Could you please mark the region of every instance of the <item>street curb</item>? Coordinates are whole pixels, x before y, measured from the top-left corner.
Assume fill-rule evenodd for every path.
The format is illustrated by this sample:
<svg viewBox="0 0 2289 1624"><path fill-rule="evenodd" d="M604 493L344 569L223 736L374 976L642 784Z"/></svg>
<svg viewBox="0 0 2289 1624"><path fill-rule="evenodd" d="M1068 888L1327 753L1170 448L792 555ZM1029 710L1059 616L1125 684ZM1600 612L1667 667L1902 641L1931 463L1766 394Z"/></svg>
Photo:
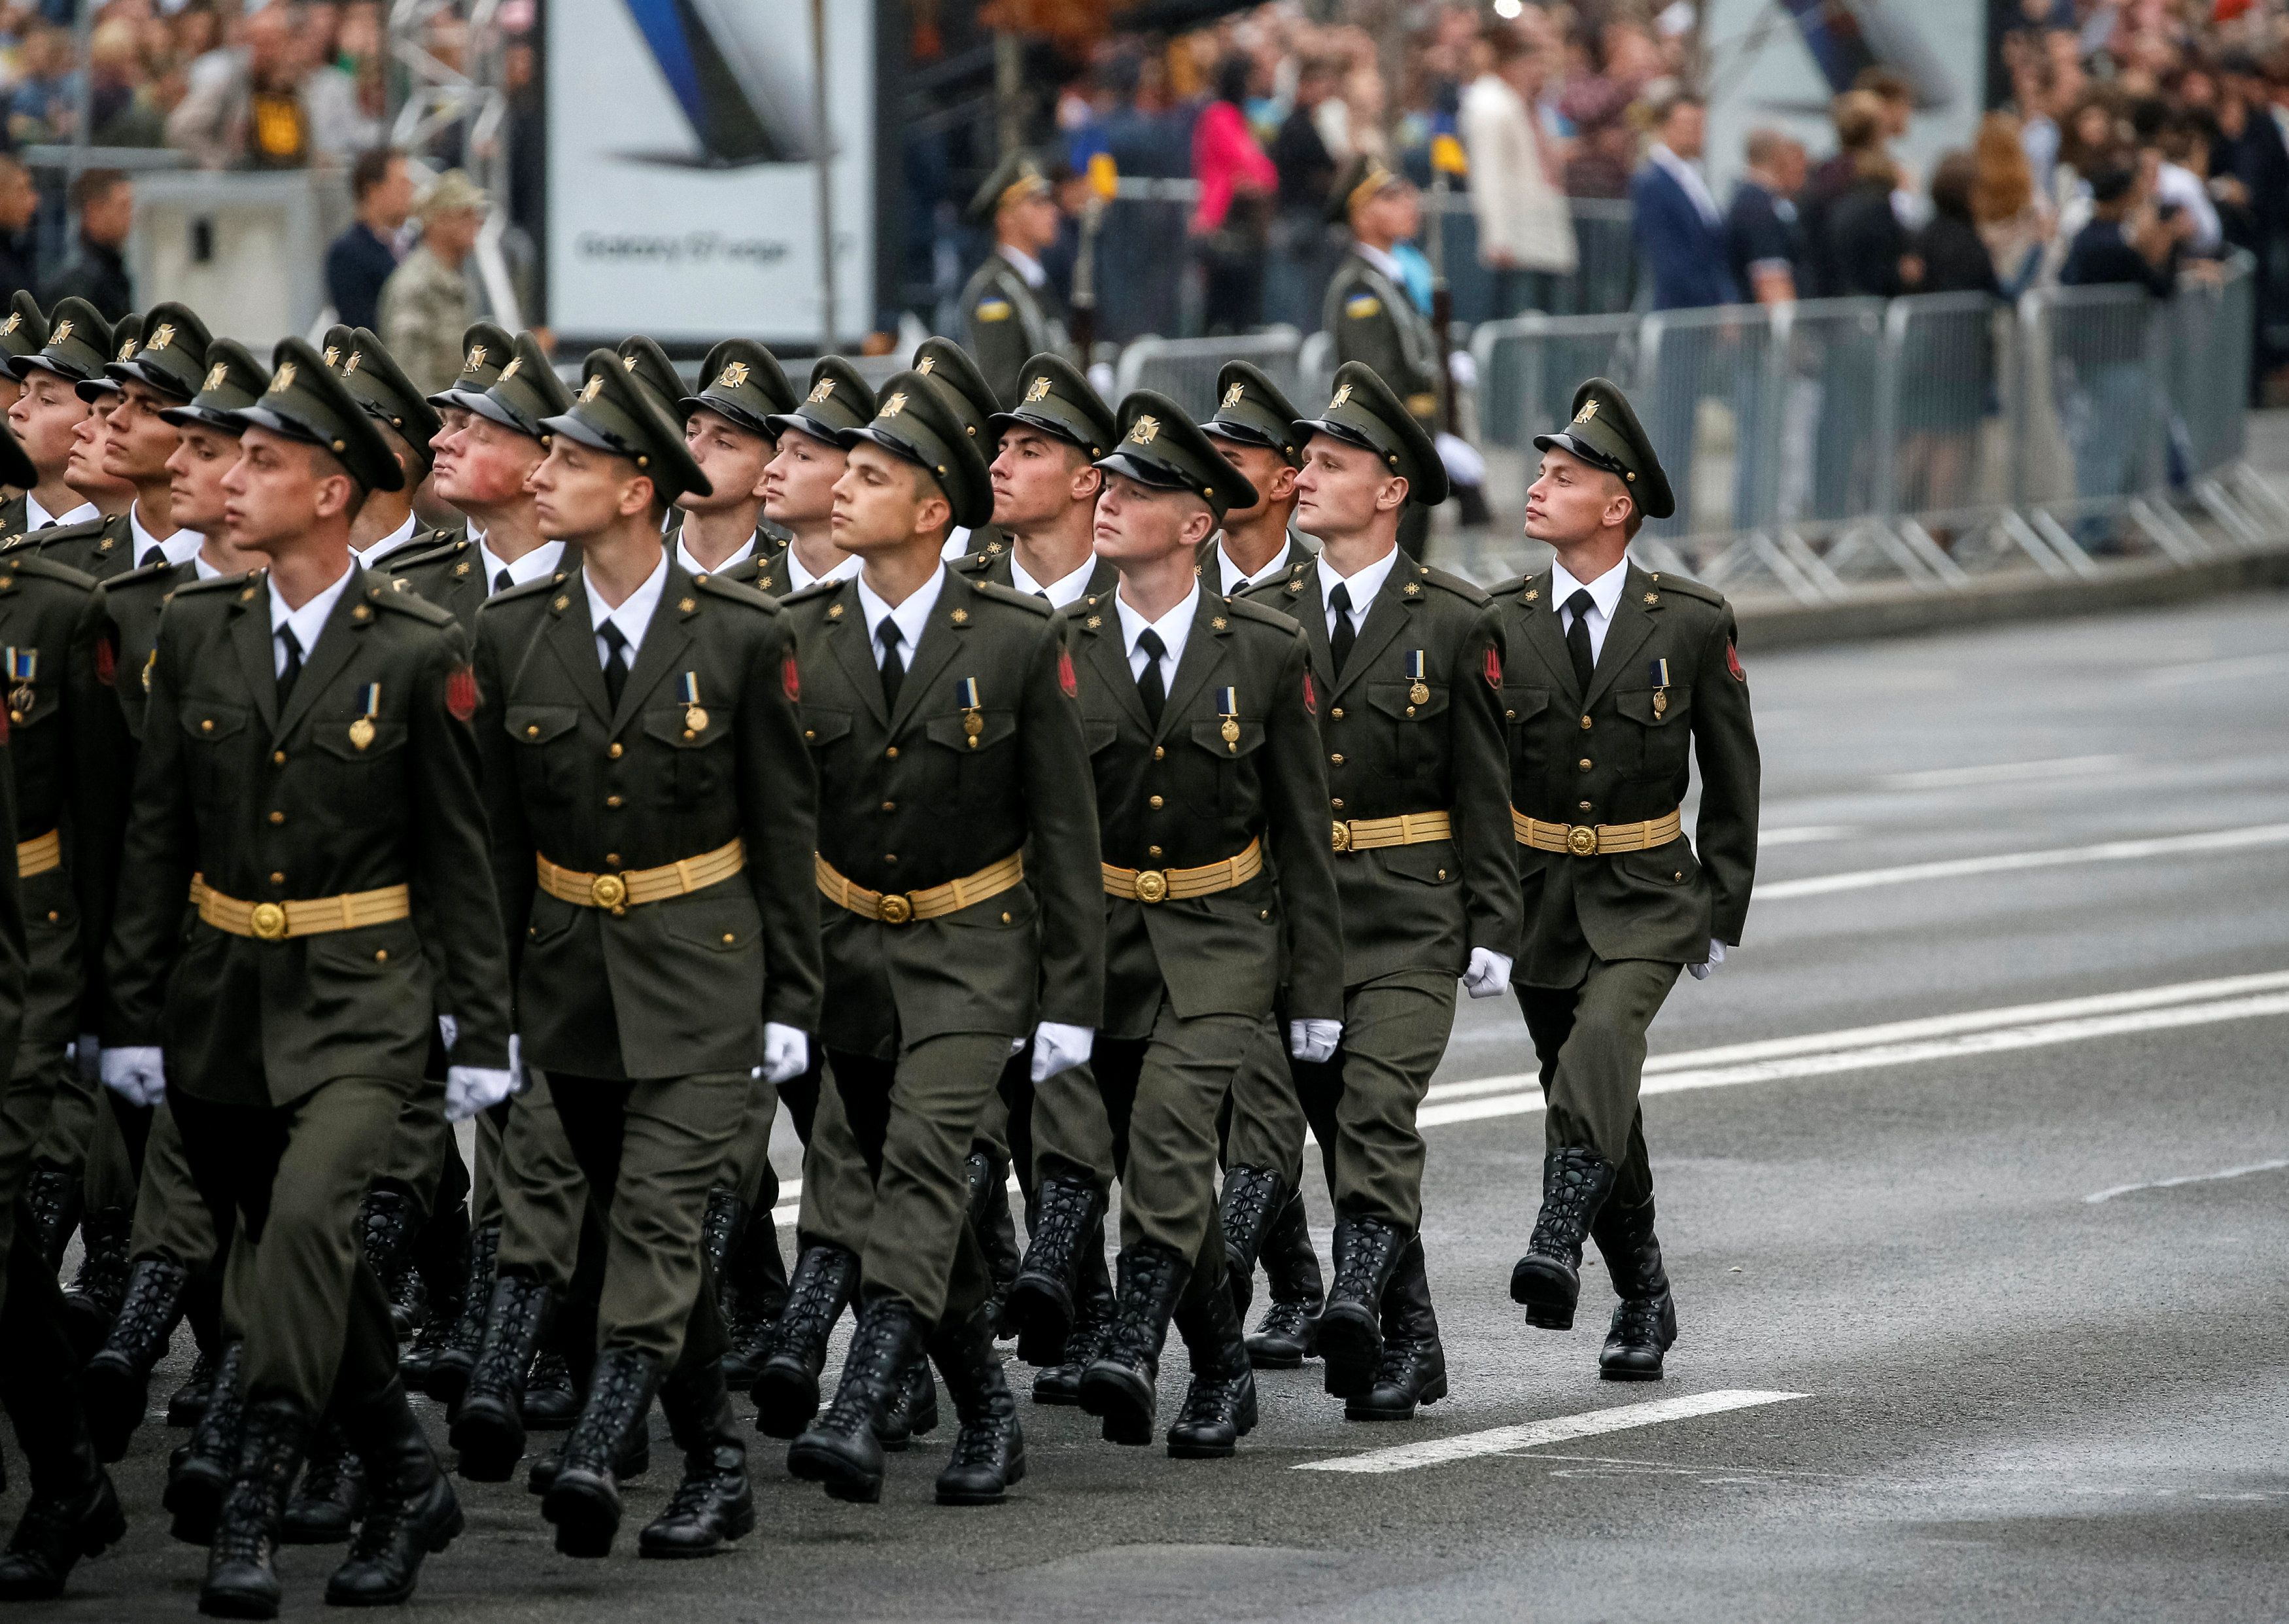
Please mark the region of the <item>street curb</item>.
<svg viewBox="0 0 2289 1624"><path fill-rule="evenodd" d="M1735 606L1741 646L1745 650L1766 651L1909 636L2007 621L2046 620L2182 603L2229 593L2289 587L2289 550L2273 550L2181 566L2161 562L2111 565L2096 579L2072 581L2011 580L1985 582L1956 591L1921 591L1903 587L1841 603L1813 605Z"/></svg>

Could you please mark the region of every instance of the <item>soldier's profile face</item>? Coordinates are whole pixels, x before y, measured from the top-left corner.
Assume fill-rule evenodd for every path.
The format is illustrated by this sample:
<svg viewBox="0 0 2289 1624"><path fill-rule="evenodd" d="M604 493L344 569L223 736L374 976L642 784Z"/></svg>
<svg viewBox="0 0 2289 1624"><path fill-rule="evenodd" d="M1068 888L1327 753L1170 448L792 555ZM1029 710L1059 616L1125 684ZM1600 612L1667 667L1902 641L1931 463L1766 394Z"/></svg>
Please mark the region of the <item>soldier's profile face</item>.
<svg viewBox="0 0 2289 1624"><path fill-rule="evenodd" d="M1294 495L1296 471L1283 456L1268 447L1210 434L1209 442L1257 492L1257 500L1249 507L1227 508L1225 524L1248 522L1262 514L1269 503L1288 500Z"/></svg>
<svg viewBox="0 0 2289 1624"><path fill-rule="evenodd" d="M840 447L792 428L782 434L776 454L766 467L763 484L765 517L782 525L814 524L832 519L834 486L846 468L846 456Z"/></svg>
<svg viewBox="0 0 2289 1624"><path fill-rule="evenodd" d="M689 511L706 512L727 509L763 495L764 471L775 453L770 439L739 425L718 412L702 407L693 412L684 427L687 447L708 479L714 494L705 498L690 492L679 503Z"/></svg>
<svg viewBox="0 0 2289 1624"><path fill-rule="evenodd" d="M104 472L116 478L132 482L154 480L164 472L178 441L178 430L158 415L175 404L143 382L127 381L109 418L102 454Z"/></svg>
<svg viewBox="0 0 2289 1624"><path fill-rule="evenodd" d="M1556 447L1543 452L1539 475L1527 492L1524 533L1530 539L1559 545L1588 540L1609 522L1608 512L1617 502L1626 510L1627 493L1621 479L1567 451Z"/></svg>
<svg viewBox="0 0 2289 1624"><path fill-rule="evenodd" d="M1374 524L1379 513L1395 512L1405 502L1406 480L1389 473L1376 453L1326 434L1315 434L1307 444L1304 464L1296 477L1296 522L1308 534L1345 536L1363 532Z"/></svg>
<svg viewBox="0 0 2289 1624"><path fill-rule="evenodd" d="M543 534L550 539L579 539L600 535L627 513L634 467L629 460L588 447L560 434L554 437L548 452L526 484L534 499L537 519Z"/></svg>
<svg viewBox="0 0 2289 1624"><path fill-rule="evenodd" d="M433 468L442 469L455 452L459 433L466 428L473 414L465 408L455 406L440 407L441 427L429 442L434 459Z"/></svg>
<svg viewBox="0 0 2289 1624"><path fill-rule="evenodd" d="M849 450L844 472L833 487L833 540L844 551L867 556L892 552L906 545L925 528L950 522L950 505L937 487L918 467L867 441L859 441ZM942 516L933 522L931 512Z"/></svg>
<svg viewBox="0 0 2289 1624"><path fill-rule="evenodd" d="M1189 491L1151 488L1126 476L1108 471L1097 503L1092 539L1096 554L1118 567L1157 563L1172 553L1196 548L1213 529L1213 515L1202 500Z"/></svg>
<svg viewBox="0 0 2289 1624"><path fill-rule="evenodd" d="M994 502L994 522L1007 527L1023 528L1055 521L1078 503L1096 500L1099 476L1076 447L1033 428L1017 425L1004 431L990 469Z"/></svg>
<svg viewBox="0 0 2289 1624"><path fill-rule="evenodd" d="M239 438L213 428L195 425L180 431L177 446L167 460L172 515L179 524L208 535L223 527L226 500L222 481L240 456Z"/></svg>
<svg viewBox="0 0 2289 1624"><path fill-rule="evenodd" d="M100 398L74 429L72 445L64 479L73 490L92 497L99 493L116 494L132 488L108 472L105 466L112 415L121 396L116 391Z"/></svg>
<svg viewBox="0 0 2289 1624"><path fill-rule="evenodd" d="M444 500L458 507L495 508L522 500L530 479L545 455L539 442L472 412L464 412L459 428L439 436L440 455L435 469L435 492Z"/></svg>
<svg viewBox="0 0 2289 1624"><path fill-rule="evenodd" d="M237 460L223 476L224 522L235 544L268 556L285 550L324 518L347 511L350 482L346 472L314 446L262 428L250 428L240 436Z"/></svg>
<svg viewBox="0 0 2289 1624"><path fill-rule="evenodd" d="M20 398L8 409L11 427L29 458L46 477L62 471L72 452L74 429L89 415L88 405L76 396L70 382L43 368L29 371Z"/></svg>

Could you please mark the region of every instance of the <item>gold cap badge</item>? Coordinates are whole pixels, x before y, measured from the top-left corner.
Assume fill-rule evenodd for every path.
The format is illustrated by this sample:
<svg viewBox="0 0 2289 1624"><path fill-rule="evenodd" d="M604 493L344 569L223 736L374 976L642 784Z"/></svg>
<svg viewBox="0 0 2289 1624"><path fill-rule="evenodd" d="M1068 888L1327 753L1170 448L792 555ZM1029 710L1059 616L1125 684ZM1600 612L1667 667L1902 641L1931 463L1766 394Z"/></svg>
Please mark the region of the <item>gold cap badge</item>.
<svg viewBox="0 0 2289 1624"><path fill-rule="evenodd" d="M633 372L637 365L638 355L631 354L622 358L624 372Z"/></svg>
<svg viewBox="0 0 2289 1624"><path fill-rule="evenodd" d="M132 337L123 341L116 356L116 361L124 362L132 358L137 348L136 340Z"/></svg>
<svg viewBox="0 0 2289 1624"><path fill-rule="evenodd" d="M1048 397L1051 388L1051 380L1047 374L1036 376L1029 386L1024 398L1025 404L1035 404Z"/></svg>
<svg viewBox="0 0 2289 1624"><path fill-rule="evenodd" d="M505 382L516 374L521 366L522 356L513 356L509 363L502 369L496 382Z"/></svg>
<svg viewBox="0 0 2289 1624"><path fill-rule="evenodd" d="M603 381L602 374L599 373L591 377L584 386L578 397L579 401L585 404L594 401L602 392Z"/></svg>
<svg viewBox="0 0 2289 1624"><path fill-rule="evenodd" d="M166 349L170 346L177 330L169 323L161 323L148 336L144 347L146 351L156 351Z"/></svg>
<svg viewBox="0 0 2289 1624"><path fill-rule="evenodd" d="M354 351L343 365L342 370L345 376L355 374L363 361L363 351Z"/></svg>
<svg viewBox="0 0 2289 1624"><path fill-rule="evenodd" d="M932 356L921 358L916 369L921 375L929 375L932 372L937 357Z"/></svg>
<svg viewBox="0 0 2289 1624"><path fill-rule="evenodd" d="M278 393L290 388L293 384L297 372L296 364L290 360L280 364L274 374L266 393Z"/></svg>
<svg viewBox="0 0 2289 1624"><path fill-rule="evenodd" d="M55 325L51 334L50 342L51 348L62 344L70 337L76 324L72 318L66 318Z"/></svg>
<svg viewBox="0 0 2289 1624"><path fill-rule="evenodd" d="M210 392L219 388L227 380L228 369L226 363L219 362L210 368L202 386L202 392Z"/></svg>
<svg viewBox="0 0 2289 1624"><path fill-rule="evenodd" d="M1329 404L1329 411L1346 404L1352 392L1352 385L1346 383L1337 388Z"/></svg>
<svg viewBox="0 0 2289 1624"><path fill-rule="evenodd" d="M336 367L339 364L340 352L338 346L328 345L322 354L322 363L330 369Z"/></svg>
<svg viewBox="0 0 2289 1624"><path fill-rule="evenodd" d="M482 368L485 363L488 353L487 348L482 344L471 346L465 362L464 372L473 372Z"/></svg>
<svg viewBox="0 0 2289 1624"><path fill-rule="evenodd" d="M738 389L747 382L750 373L749 366L742 361L734 360L725 365L715 380L716 386L725 389Z"/></svg>
<svg viewBox="0 0 2289 1624"><path fill-rule="evenodd" d="M4 322L0 322L0 336L12 334L21 324L21 313L12 311Z"/></svg>
<svg viewBox="0 0 2289 1624"><path fill-rule="evenodd" d="M1589 421L1596 416L1599 404L1597 399L1593 398L1584 404L1573 420L1575 424Z"/></svg>
<svg viewBox="0 0 2289 1624"><path fill-rule="evenodd" d="M1234 383L1227 390L1221 403L1220 410L1229 410L1240 404L1245 396L1245 385L1240 383Z"/></svg>
<svg viewBox="0 0 2289 1624"><path fill-rule="evenodd" d="M1156 418L1148 413L1140 415L1136 420L1128 437L1129 442L1142 445L1152 444L1157 436L1160 425Z"/></svg>
<svg viewBox="0 0 2289 1624"><path fill-rule="evenodd" d="M897 418L904 410L909 398L905 391L898 391L893 393L882 404L877 416L882 419Z"/></svg>
<svg viewBox="0 0 2289 1624"><path fill-rule="evenodd" d="M806 404L817 404L826 400L833 391L836 380L831 377L820 379L808 396Z"/></svg>

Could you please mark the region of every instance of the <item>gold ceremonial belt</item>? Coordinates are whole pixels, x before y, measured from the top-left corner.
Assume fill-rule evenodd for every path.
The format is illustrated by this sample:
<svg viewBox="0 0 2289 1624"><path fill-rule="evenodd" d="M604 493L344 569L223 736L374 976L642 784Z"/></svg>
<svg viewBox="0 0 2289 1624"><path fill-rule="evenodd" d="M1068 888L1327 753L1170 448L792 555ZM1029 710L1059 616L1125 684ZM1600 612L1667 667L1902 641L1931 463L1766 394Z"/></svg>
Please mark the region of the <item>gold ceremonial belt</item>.
<svg viewBox="0 0 2289 1624"><path fill-rule="evenodd" d="M1681 809L1654 820L1613 825L1570 825L1535 819L1511 809L1515 840L1534 849L1583 857L1647 850L1662 845L1677 837L1681 830Z"/></svg>
<svg viewBox="0 0 2289 1624"><path fill-rule="evenodd" d="M724 845L695 857L662 866L613 874L590 874L562 868L535 853L538 885L546 893L573 905L620 911L626 908L692 893L732 876L744 869L744 841L735 838Z"/></svg>
<svg viewBox="0 0 2289 1624"><path fill-rule="evenodd" d="M1452 839L1451 816L1443 810L1381 818L1335 821L1332 830L1332 850L1341 852Z"/></svg>
<svg viewBox="0 0 2289 1624"><path fill-rule="evenodd" d="M1153 905L1167 900L1209 895L1233 888L1261 874L1263 866L1260 841L1252 839L1248 846L1234 857L1200 867L1160 870L1136 870L1102 863L1104 889L1108 895Z"/></svg>
<svg viewBox="0 0 2289 1624"><path fill-rule="evenodd" d="M1021 852L972 874L945 884L905 893L883 893L860 886L842 876L823 856L814 854L818 889L830 900L853 913L892 925L941 917L1011 890L1024 882L1024 864Z"/></svg>
<svg viewBox="0 0 2289 1624"><path fill-rule="evenodd" d="M45 834L17 844L16 853L20 877L26 877L56 869L61 866L60 830L52 830Z"/></svg>
<svg viewBox="0 0 2289 1624"><path fill-rule="evenodd" d="M411 915L410 891L404 884L318 899L254 903L234 899L215 891L195 874L189 888L190 899L203 921L231 934L268 941L355 929L405 919Z"/></svg>

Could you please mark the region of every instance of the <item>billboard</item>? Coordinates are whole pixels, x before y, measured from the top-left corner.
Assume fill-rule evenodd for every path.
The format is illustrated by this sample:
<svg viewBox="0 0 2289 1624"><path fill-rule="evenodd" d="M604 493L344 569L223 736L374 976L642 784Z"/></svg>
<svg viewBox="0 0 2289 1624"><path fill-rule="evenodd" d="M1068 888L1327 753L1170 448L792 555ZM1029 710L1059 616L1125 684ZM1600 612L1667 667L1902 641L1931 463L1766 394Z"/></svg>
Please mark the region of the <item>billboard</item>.
<svg viewBox="0 0 2289 1624"><path fill-rule="evenodd" d="M546 237L550 324L562 334L604 340L641 330L669 343L746 335L768 342L816 344L822 333L811 0L549 0L546 13L547 197ZM873 323L875 90L873 5L827 0L826 84L832 148L838 337L853 340Z"/></svg>

